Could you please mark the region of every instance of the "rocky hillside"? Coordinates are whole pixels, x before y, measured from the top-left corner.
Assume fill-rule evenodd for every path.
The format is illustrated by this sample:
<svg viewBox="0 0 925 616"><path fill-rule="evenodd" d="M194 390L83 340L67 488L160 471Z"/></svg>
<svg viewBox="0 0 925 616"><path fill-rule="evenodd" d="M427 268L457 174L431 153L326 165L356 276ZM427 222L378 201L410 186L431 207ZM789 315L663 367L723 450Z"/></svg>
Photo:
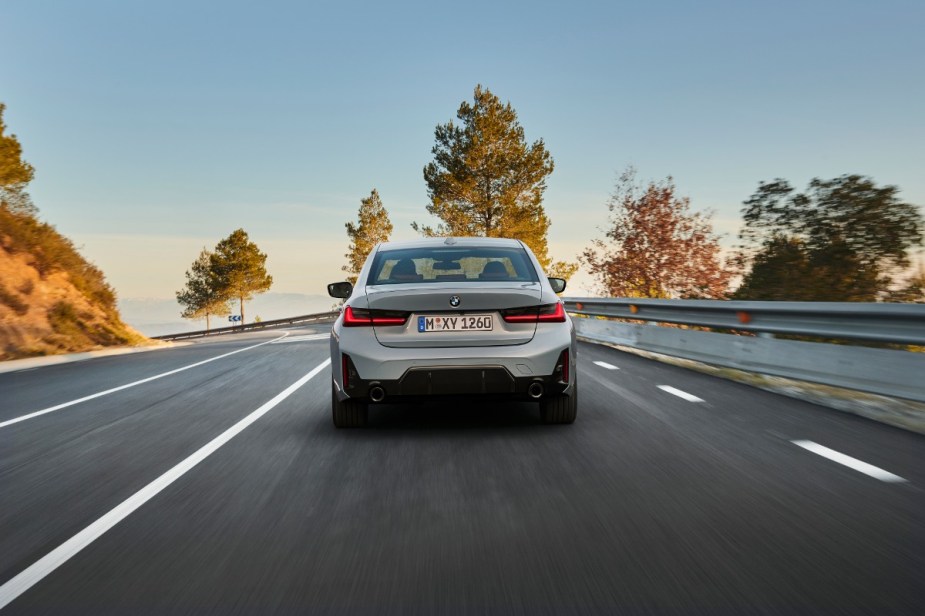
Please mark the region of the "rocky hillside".
<svg viewBox="0 0 925 616"><path fill-rule="evenodd" d="M71 242L46 223L41 223L32 212L16 212L2 204L0 208L0 360L58 353L84 351L107 346L144 343L146 338L123 323L116 308L115 294L106 282L102 272L83 258Z"/></svg>

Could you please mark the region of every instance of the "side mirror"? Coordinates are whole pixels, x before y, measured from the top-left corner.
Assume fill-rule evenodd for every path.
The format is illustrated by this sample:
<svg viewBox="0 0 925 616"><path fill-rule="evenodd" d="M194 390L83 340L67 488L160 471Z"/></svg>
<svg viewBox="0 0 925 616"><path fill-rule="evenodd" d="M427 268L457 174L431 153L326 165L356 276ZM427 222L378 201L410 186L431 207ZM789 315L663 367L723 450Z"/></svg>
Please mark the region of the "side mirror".
<svg viewBox="0 0 925 616"><path fill-rule="evenodd" d="M327 285L328 292L331 297L342 299L350 297L354 286L349 282L337 282Z"/></svg>
<svg viewBox="0 0 925 616"><path fill-rule="evenodd" d="M566 287L566 281L565 279L549 277L548 280L553 290L557 294L562 293Z"/></svg>

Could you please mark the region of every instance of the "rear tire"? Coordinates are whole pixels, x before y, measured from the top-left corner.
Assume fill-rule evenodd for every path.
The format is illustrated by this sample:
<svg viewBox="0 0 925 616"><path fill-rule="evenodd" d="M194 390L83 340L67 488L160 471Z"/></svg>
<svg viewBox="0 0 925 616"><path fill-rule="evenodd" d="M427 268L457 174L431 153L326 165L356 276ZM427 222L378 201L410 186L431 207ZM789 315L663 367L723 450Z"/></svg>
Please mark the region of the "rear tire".
<svg viewBox="0 0 925 616"><path fill-rule="evenodd" d="M340 428L353 428L362 427L367 424L368 416L368 405L364 402L348 399L342 401L338 400L336 388L332 380L332 417L335 427Z"/></svg>
<svg viewBox="0 0 925 616"><path fill-rule="evenodd" d="M570 395L559 395L542 398L539 403L541 421L546 424L572 424L576 420L577 414L577 410L578 390L576 381L573 385Z"/></svg>

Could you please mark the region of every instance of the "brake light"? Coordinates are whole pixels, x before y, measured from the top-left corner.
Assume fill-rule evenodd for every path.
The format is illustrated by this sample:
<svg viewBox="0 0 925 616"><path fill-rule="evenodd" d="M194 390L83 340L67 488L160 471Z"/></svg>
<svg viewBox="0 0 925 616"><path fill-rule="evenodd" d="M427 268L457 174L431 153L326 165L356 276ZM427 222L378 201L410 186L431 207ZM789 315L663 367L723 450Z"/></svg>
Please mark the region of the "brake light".
<svg viewBox="0 0 925 616"><path fill-rule="evenodd" d="M344 311L343 325L347 327L368 326L400 326L406 323L408 316L406 313L402 313L389 311L379 311L355 308L347 306Z"/></svg>
<svg viewBox="0 0 925 616"><path fill-rule="evenodd" d="M560 302L557 303L525 308L511 309L502 311L502 317L506 322L513 323L546 322L566 322L566 317L563 304Z"/></svg>
<svg viewBox="0 0 925 616"><path fill-rule="evenodd" d="M539 322L566 322L566 316L564 306L560 301L551 305L541 306L538 317Z"/></svg>

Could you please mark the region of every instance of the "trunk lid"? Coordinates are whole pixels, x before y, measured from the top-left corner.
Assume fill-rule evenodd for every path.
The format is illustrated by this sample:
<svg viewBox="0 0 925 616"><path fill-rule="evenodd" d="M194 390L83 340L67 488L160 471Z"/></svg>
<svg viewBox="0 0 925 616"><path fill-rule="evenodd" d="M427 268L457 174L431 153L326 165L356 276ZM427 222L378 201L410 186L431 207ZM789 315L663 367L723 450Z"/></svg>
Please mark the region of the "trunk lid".
<svg viewBox="0 0 925 616"><path fill-rule="evenodd" d="M482 282L476 285L450 283L394 284L365 287L369 310L407 311L411 315L403 326L379 326L373 328L379 343L388 347L452 347L497 346L524 344L532 340L536 330L536 323L507 323L501 317L500 310L540 305L542 297L542 289L539 283ZM490 331L421 331L418 317L433 317L442 319L475 315L491 315L492 327ZM459 299L458 305L454 307L450 302L455 297Z"/></svg>

